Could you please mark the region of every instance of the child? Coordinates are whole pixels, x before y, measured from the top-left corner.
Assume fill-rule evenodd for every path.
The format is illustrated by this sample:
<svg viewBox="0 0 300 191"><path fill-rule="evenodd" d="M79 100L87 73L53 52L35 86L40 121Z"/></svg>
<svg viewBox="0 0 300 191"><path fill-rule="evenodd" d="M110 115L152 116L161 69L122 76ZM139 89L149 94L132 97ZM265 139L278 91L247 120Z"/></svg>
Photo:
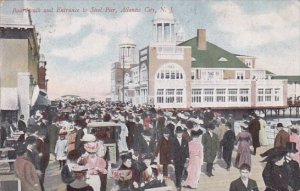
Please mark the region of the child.
<svg viewBox="0 0 300 191"><path fill-rule="evenodd" d="M69 141L65 139L67 132L63 130L60 130L58 134L60 138L57 140L55 148L56 159L58 160L60 165L59 169L60 169L65 165L67 157L68 142Z"/></svg>

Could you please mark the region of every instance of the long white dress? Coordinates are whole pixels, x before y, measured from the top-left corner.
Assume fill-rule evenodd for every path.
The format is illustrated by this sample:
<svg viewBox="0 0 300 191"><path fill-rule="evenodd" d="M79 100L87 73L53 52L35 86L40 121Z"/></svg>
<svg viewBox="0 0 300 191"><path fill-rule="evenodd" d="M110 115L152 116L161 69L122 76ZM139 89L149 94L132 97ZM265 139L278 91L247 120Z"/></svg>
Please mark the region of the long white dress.
<svg viewBox="0 0 300 191"><path fill-rule="evenodd" d="M269 145L268 139L267 136L266 129L267 125L265 120L263 119L259 119L260 127L259 135L259 139L260 145L265 146Z"/></svg>

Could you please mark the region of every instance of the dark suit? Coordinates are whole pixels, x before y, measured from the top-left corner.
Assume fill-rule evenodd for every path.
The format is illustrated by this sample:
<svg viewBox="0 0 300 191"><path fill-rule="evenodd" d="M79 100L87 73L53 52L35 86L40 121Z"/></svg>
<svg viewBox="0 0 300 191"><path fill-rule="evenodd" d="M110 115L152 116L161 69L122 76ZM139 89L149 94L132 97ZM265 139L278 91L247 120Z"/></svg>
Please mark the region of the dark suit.
<svg viewBox="0 0 300 191"><path fill-rule="evenodd" d="M148 144L146 141L142 136L140 140L139 141L139 142L134 149L135 152L136 150L139 154L141 158L141 155L145 154L149 154L149 153L153 154L155 150L155 144L154 140L150 140L150 141Z"/></svg>
<svg viewBox="0 0 300 191"><path fill-rule="evenodd" d="M79 129L76 133L75 144L75 149L79 150L79 151L82 155L85 151L84 146L84 143L79 139L82 139L83 135L84 137L84 133L83 129Z"/></svg>
<svg viewBox="0 0 300 191"><path fill-rule="evenodd" d="M176 180L176 187L181 187L181 179L183 172L185 163L187 158L189 158L189 149L187 140L186 140L182 138L181 143L181 145L179 142L177 138L176 137L173 139L172 150L172 158L174 163Z"/></svg>
<svg viewBox="0 0 300 191"><path fill-rule="evenodd" d="M242 178L239 178L231 182L229 191L258 191L258 189L256 181L252 180L253 179L248 179L248 183L247 188L244 184L241 179Z"/></svg>
<svg viewBox="0 0 300 191"><path fill-rule="evenodd" d="M21 131L26 132L26 125L24 121L23 120L19 120L18 123L18 130Z"/></svg>
<svg viewBox="0 0 300 191"><path fill-rule="evenodd" d="M159 141L159 142L156 148L155 155L155 156L159 156L157 155L160 154L160 164L163 165L163 174L164 176L168 176L168 172L167 169L169 163L170 165L171 159L171 148L172 144L169 138L167 141L163 136Z"/></svg>

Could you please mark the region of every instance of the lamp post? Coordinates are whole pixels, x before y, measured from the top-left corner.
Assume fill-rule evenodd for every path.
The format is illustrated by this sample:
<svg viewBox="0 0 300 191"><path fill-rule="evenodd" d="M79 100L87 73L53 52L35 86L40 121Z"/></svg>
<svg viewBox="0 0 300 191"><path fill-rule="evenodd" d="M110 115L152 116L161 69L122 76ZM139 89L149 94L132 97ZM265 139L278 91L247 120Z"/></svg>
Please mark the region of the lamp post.
<svg viewBox="0 0 300 191"><path fill-rule="evenodd" d="M125 86L125 82L124 84L125 78L124 80L125 76L125 68L124 67L125 63L124 59L125 55L124 56L125 52L125 47L122 47L122 100L123 104L125 100L124 96L124 93L125 89L124 91Z"/></svg>

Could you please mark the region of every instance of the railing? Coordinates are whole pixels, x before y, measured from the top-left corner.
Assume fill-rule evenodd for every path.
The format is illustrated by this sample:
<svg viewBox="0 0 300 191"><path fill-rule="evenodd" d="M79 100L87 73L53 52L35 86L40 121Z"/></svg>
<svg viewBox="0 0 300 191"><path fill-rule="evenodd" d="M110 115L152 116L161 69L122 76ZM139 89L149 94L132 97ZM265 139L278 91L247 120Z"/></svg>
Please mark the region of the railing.
<svg viewBox="0 0 300 191"><path fill-rule="evenodd" d="M184 57L184 47L172 46L158 46L157 49L157 58L160 59L183 59Z"/></svg>

